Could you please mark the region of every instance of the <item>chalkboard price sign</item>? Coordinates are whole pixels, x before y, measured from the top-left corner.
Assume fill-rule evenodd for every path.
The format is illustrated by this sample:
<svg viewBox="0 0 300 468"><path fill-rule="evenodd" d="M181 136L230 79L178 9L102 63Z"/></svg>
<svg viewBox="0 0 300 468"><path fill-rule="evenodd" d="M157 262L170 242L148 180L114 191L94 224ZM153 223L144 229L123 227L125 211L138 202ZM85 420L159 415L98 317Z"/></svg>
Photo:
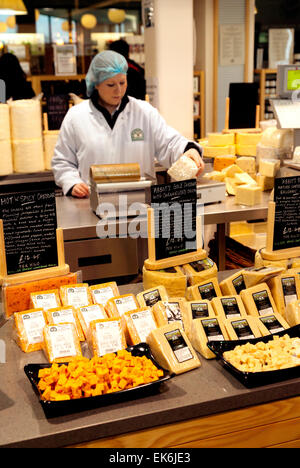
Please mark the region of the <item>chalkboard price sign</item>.
<svg viewBox="0 0 300 468"><path fill-rule="evenodd" d="M36 270L58 266L58 258L56 234L57 224L55 196L55 191L51 184L39 183L35 184L30 184L30 191L27 185L20 185L16 186L18 192L12 192L12 187L0 188L0 218L3 222L7 275L11 275Z"/></svg>
<svg viewBox="0 0 300 468"><path fill-rule="evenodd" d="M197 251L197 228L196 224L197 210L197 184L196 179L181 181L163 185L155 185L151 187L151 207L154 211L155 256L157 260L165 259Z"/></svg>
<svg viewBox="0 0 300 468"><path fill-rule="evenodd" d="M65 116L69 109L69 95L54 95L47 97L47 106L48 128L50 130L59 130L63 121Z"/></svg>
<svg viewBox="0 0 300 468"><path fill-rule="evenodd" d="M300 199L300 176L291 177L279 178L275 180L274 200L275 204L274 232L273 243L273 250L275 251L300 247L300 211L299 207Z"/></svg>

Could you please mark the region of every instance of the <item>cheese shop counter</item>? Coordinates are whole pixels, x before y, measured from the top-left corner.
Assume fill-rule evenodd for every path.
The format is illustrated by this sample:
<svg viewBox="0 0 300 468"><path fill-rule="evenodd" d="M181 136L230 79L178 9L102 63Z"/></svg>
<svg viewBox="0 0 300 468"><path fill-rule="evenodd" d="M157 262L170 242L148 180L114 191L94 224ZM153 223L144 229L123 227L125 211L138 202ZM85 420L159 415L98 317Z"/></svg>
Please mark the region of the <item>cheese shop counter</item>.
<svg viewBox="0 0 300 468"><path fill-rule="evenodd" d="M180 447L265 446L275 445L279 441L300 438L299 406L300 379L293 379L274 384L248 389L215 360L207 360L200 356L201 367L174 377L161 383L155 394L139 395L138 398L106 405L68 415L51 418L46 417L38 398L24 372L24 365L47 362L43 351L37 351L27 354L22 352L13 339L13 320L9 319L0 326L1 361L0 366L0 447L68 447L72 446L89 447ZM137 294L143 290L142 284L133 284L120 287L120 294ZM219 280L224 279L233 272L219 273Z"/></svg>

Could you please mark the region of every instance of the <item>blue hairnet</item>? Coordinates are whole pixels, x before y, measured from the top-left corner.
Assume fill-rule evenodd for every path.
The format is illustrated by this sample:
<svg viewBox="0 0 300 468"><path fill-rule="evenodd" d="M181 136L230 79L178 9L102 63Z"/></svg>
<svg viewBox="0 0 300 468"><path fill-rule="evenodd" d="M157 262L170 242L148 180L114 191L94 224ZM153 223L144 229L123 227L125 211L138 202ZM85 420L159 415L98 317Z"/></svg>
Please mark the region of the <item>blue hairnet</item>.
<svg viewBox="0 0 300 468"><path fill-rule="evenodd" d="M110 78L120 73L127 74L128 66L126 59L120 54L114 51L104 51L97 54L93 59L91 63L85 79L86 80L87 94L90 97L93 91L97 85Z"/></svg>

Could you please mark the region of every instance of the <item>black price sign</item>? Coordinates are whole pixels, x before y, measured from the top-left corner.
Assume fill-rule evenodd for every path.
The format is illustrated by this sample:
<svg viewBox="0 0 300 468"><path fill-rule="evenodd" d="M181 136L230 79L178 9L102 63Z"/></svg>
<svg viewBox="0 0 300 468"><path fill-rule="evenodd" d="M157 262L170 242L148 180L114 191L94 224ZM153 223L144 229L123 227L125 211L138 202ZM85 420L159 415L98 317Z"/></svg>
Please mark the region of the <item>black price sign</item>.
<svg viewBox="0 0 300 468"><path fill-rule="evenodd" d="M195 178L190 180L183 181L162 185L155 185L151 187L151 206L154 212L155 255L157 260L165 259L197 251L197 235L196 228L197 206L197 183Z"/></svg>
<svg viewBox="0 0 300 468"><path fill-rule="evenodd" d="M275 211L273 251L300 247L300 211L299 207L300 197L300 176L293 177L279 178L275 180L275 188L274 193Z"/></svg>
<svg viewBox="0 0 300 468"><path fill-rule="evenodd" d="M52 184L38 183L36 184L30 184L30 191L26 185L15 185L18 192L12 193L12 187L0 187L0 217L3 221L3 225L7 271L7 275L15 274L58 266L57 242L56 238L57 220L56 212L55 191Z"/></svg>
<svg viewBox="0 0 300 468"><path fill-rule="evenodd" d="M68 95L56 95L52 96L47 96L47 104L48 126L48 130L60 130L62 122L65 116L69 109L69 99Z"/></svg>

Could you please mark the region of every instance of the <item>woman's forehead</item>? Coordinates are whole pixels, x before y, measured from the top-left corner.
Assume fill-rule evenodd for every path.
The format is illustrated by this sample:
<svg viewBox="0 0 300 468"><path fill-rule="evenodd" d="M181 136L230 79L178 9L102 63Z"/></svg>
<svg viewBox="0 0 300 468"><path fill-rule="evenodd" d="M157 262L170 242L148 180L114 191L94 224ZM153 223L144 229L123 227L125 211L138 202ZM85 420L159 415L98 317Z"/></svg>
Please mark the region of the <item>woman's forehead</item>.
<svg viewBox="0 0 300 468"><path fill-rule="evenodd" d="M124 81L125 78L126 80L126 74L119 73L121 74L119 74L107 79L101 83L113 83L117 82Z"/></svg>

